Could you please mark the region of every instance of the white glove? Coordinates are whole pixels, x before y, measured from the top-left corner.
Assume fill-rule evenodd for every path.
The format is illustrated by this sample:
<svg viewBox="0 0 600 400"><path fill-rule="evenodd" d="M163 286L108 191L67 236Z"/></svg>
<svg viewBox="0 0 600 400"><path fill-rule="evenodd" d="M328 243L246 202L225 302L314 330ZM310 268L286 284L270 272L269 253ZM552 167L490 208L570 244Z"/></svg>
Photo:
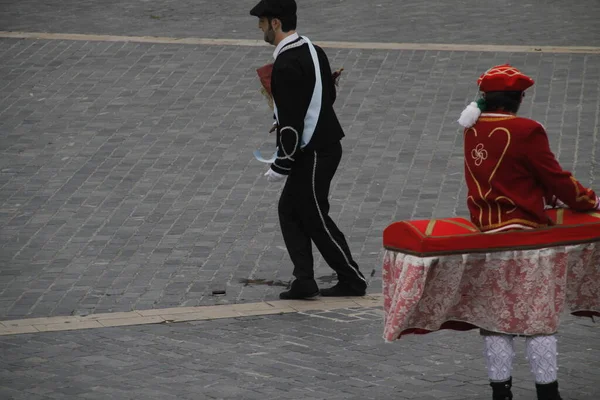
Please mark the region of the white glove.
<svg viewBox="0 0 600 400"><path fill-rule="evenodd" d="M267 177L268 182L278 182L283 180L288 176L278 173L270 168L269 170L263 175Z"/></svg>
<svg viewBox="0 0 600 400"><path fill-rule="evenodd" d="M569 208L568 205L567 205L559 199L557 198L556 197L555 204L555 208Z"/></svg>
<svg viewBox="0 0 600 400"><path fill-rule="evenodd" d="M545 204L545 209L562 208L569 208L568 206L554 195L553 194L550 204Z"/></svg>

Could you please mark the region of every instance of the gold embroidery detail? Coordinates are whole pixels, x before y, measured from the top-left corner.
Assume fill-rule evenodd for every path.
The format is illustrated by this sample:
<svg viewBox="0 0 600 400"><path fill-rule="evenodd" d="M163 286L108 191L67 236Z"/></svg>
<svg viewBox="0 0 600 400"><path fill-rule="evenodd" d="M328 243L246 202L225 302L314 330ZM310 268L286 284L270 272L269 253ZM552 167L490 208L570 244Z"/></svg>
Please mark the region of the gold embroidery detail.
<svg viewBox="0 0 600 400"><path fill-rule="evenodd" d="M477 131L476 129L471 127L471 128L466 129L465 132L465 136L467 132L472 131L474 133L475 137L479 136L477 135Z"/></svg>
<svg viewBox="0 0 600 400"><path fill-rule="evenodd" d="M501 209L500 202L496 202L497 209L498 213L498 223L501 223L502 222L501 217Z"/></svg>
<svg viewBox="0 0 600 400"><path fill-rule="evenodd" d="M475 177L467 161L465 159L465 165L477 187L480 196L487 207L488 211L488 223L492 223L492 208L486 197L491 193L492 189L491 183L506 154L511 142L511 134L509 130L503 127L499 127L492 130L487 138L491 138L493 134L498 131L505 132L507 136L507 141L502 153L489 178L488 183L489 188L487 192L483 194L480 183L478 181ZM502 224L500 216L501 214L500 206L497 202L501 197L511 202L515 208L509 212L516 210L516 206L514 202L505 196L501 196L493 200L497 205L499 219L497 224ZM480 226L483 226L482 218L483 216L483 209L472 196L468 196L480 210L480 214L479 218ZM465 131L465 137L471 130L474 134L477 138L477 132L475 128L470 128ZM478 165L476 161L475 163L477 166L481 164L481 161ZM478 145L473 151L478 149ZM480 150L484 150L482 145ZM473 153L470 154L473 158ZM486 159L487 157L487 150L486 152Z"/></svg>
<svg viewBox="0 0 600 400"><path fill-rule="evenodd" d="M498 162L495 167L490 176L488 180L489 190L485 195L485 199L491 193L492 189L492 185L491 183L498 169L501 164L506 153L510 145L511 139L511 135L509 131L505 128L496 128L492 130L488 136L488 138L491 138L493 134L497 131L501 131L507 133L507 142ZM492 221L492 211L490 206L488 210L489 213L488 218L489 218L489 223L493 222ZM498 221L499 224L502 221Z"/></svg>
<svg viewBox="0 0 600 400"><path fill-rule="evenodd" d="M489 204L486 200L484 196L479 183L475 177L466 159L465 160L465 165L477 187L480 197L489 208ZM483 213L483 209L472 196L468 196L473 202L480 210L479 223L480 226L483 225L482 219ZM474 128L470 128L465 130L465 137L471 131L477 138L477 130Z"/></svg>
<svg viewBox="0 0 600 400"><path fill-rule="evenodd" d="M580 190L579 189L580 184L572 175L570 178L575 187L576 193L576 201L586 200L588 202L594 205L596 205L596 198L592 199L589 195L585 194L581 194Z"/></svg>
<svg viewBox="0 0 600 400"><path fill-rule="evenodd" d="M406 222L406 224L412 228L417 234L423 237L424 235L416 226L409 222Z"/></svg>
<svg viewBox="0 0 600 400"><path fill-rule="evenodd" d="M451 220L441 220L443 221L457 226L462 227L472 232L479 232L479 230L473 227L463 223ZM600 217L600 214L599 215Z"/></svg>
<svg viewBox="0 0 600 400"><path fill-rule="evenodd" d="M485 149L483 144L479 143L471 152L471 157L475 160L474 162L476 166L480 166L484 160L488 159L488 153Z"/></svg>
<svg viewBox="0 0 600 400"><path fill-rule="evenodd" d="M496 66L491 68L487 70L479 80L482 81L486 76L505 75L512 77L518 75L522 75L522 73L516 68L512 66L508 65L504 65L502 66Z"/></svg>
<svg viewBox="0 0 600 400"><path fill-rule="evenodd" d="M565 209L561 208L557 210L556 218L556 222L558 225L562 225L564 220L564 210Z"/></svg>
<svg viewBox="0 0 600 400"><path fill-rule="evenodd" d="M425 233L426 236L430 236L433 233L434 227L437 221L435 219L431 219L433 220L430 220L426 228Z"/></svg>
<svg viewBox="0 0 600 400"><path fill-rule="evenodd" d="M503 121L516 118L517 117L510 115L505 116L507 117L481 117L480 116L479 121L488 122L494 122Z"/></svg>
<svg viewBox="0 0 600 400"><path fill-rule="evenodd" d="M495 128L488 136L490 139L492 135L497 131L502 131L506 133L507 135L507 142L500 158L497 164L492 172L488 181L490 185L490 187L488 191L485 196L487 197L488 194L492 191L491 182L497 170L501 164L510 144L511 140L511 135L509 131L505 128Z"/></svg>
<svg viewBox="0 0 600 400"><path fill-rule="evenodd" d="M479 225L481 226L483 225L482 221L483 209L475 200L473 197L474 196L469 196L467 200L467 201L470 200L478 207L480 211L479 220Z"/></svg>
<svg viewBox="0 0 600 400"><path fill-rule="evenodd" d="M513 207L512 209L506 212L506 214L509 214L513 212L517 209L516 204L509 198L505 196L500 196L496 198L496 202L498 210L498 223L502 223L501 214L501 209L499 200L502 199L507 200Z"/></svg>

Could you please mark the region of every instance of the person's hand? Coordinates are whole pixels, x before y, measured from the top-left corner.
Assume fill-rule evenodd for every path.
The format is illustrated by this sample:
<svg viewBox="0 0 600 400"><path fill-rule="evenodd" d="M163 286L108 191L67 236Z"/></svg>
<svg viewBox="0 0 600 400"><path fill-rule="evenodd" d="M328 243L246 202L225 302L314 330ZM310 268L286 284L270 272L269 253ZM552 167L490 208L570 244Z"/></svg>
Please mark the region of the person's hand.
<svg viewBox="0 0 600 400"><path fill-rule="evenodd" d="M597 204L595 209L600 211L600 199L597 195L596 200L596 202Z"/></svg>
<svg viewBox="0 0 600 400"><path fill-rule="evenodd" d="M270 169L263 175L267 177L268 182L275 183L273 182L278 182L284 180L287 176L276 172L271 169Z"/></svg>

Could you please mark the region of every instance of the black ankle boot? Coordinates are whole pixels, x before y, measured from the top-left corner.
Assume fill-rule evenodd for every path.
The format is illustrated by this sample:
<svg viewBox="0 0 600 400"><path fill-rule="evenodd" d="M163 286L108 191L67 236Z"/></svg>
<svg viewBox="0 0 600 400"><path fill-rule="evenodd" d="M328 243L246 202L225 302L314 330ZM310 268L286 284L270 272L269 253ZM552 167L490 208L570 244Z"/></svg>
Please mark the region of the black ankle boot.
<svg viewBox="0 0 600 400"><path fill-rule="evenodd" d="M295 300L307 299L315 297L319 295L319 289L315 280L313 279L297 279L293 281L290 289L279 294L279 298L286 300Z"/></svg>
<svg viewBox="0 0 600 400"><path fill-rule="evenodd" d="M490 385L493 390L493 400L512 400L513 396L511 391L512 383L512 376L509 380L500 382L491 382Z"/></svg>
<svg viewBox="0 0 600 400"><path fill-rule="evenodd" d="M538 400L562 400L558 388L558 381L553 382L548 384L536 384L536 388L537 396Z"/></svg>

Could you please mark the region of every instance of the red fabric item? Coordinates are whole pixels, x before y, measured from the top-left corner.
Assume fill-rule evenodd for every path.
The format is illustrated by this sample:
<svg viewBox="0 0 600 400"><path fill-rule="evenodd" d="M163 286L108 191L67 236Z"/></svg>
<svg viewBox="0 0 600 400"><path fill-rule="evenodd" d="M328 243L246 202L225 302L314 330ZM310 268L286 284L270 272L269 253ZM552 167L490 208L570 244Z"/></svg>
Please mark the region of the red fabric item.
<svg viewBox="0 0 600 400"><path fill-rule="evenodd" d="M549 210L547 217L555 221L556 225L539 229L506 231L495 233L481 233L474 224L463 218L453 218L434 220L401 221L393 223L384 230L383 237L383 244L386 249L398 252L424 257L443 255L488 252L522 249L536 249L555 246L600 241L600 212L578 213L568 209Z"/></svg>
<svg viewBox="0 0 600 400"><path fill-rule="evenodd" d="M272 96L271 89L271 78L273 67L273 63L271 63L263 66L257 69L257 73L259 77L261 83L263 87L266 91L268 95Z"/></svg>
<svg viewBox="0 0 600 400"><path fill-rule="evenodd" d="M551 150L546 133L542 125L535 121L503 113L483 113L474 126L464 130L464 145L465 177L468 190L467 204L471 215L471 221L484 231L496 229L511 224L520 224L535 228L546 226L551 223L544 211L544 198L555 196L571 208L578 211L592 211L596 206L596 194L583 186L569 172L562 169Z"/></svg>
<svg viewBox="0 0 600 400"><path fill-rule="evenodd" d="M555 225L562 225L571 226L587 224L593 224L600 223L600 211L596 212L583 213L581 212L575 212L571 210L563 208L554 209L546 210L546 213Z"/></svg>
<svg viewBox="0 0 600 400"><path fill-rule="evenodd" d="M486 92L499 91L523 91L533 85L534 81L529 77L520 72L518 69L508 64L493 67L480 76L477 81L480 91Z"/></svg>
<svg viewBox="0 0 600 400"><path fill-rule="evenodd" d="M388 250L384 253L382 273L385 320L384 325L384 338L388 341L394 340L405 334L420 334L444 329L463 330L478 327L491 332L522 335L546 335L555 333L559 327L561 315L566 312L579 316L600 316L600 241L570 246L547 247L534 250L512 250L474 254L459 254L429 257L420 257Z"/></svg>

